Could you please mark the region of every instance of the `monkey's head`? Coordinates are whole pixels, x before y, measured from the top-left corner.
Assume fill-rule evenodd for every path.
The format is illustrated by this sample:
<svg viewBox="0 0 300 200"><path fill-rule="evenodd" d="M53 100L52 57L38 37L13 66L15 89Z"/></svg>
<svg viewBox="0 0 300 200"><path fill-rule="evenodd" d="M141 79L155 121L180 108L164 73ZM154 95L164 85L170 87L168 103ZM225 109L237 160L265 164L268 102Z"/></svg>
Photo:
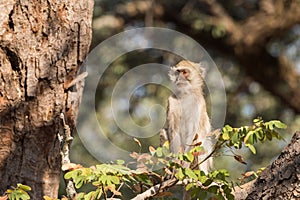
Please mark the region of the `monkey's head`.
<svg viewBox="0 0 300 200"><path fill-rule="evenodd" d="M205 70L201 65L201 64L185 60L181 60L177 65L171 67L169 74L171 81L174 83L176 92L183 93L187 93L191 92L195 90L202 90L204 77L205 75Z"/></svg>

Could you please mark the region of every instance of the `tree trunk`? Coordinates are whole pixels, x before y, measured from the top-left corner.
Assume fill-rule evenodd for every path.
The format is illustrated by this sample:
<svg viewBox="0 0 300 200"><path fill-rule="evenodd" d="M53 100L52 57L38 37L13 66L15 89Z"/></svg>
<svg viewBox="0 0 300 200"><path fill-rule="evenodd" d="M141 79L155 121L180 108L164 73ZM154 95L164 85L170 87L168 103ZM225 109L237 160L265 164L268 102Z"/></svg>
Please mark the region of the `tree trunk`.
<svg viewBox="0 0 300 200"><path fill-rule="evenodd" d="M256 180L246 185L241 188L237 188L235 195L235 200L255 200L259 199L268 200L278 199L287 200L293 200L300 199L300 132L296 132L291 141L284 149L281 154L271 165L266 168Z"/></svg>
<svg viewBox="0 0 300 200"><path fill-rule="evenodd" d="M93 0L63 0L32 1L22 0L7 0L1 2L0 7L0 138L0 194L4 193L6 189L19 183L27 184L32 188L31 199L42 199L43 195L57 197L61 164L60 157L60 144L57 136L62 124L59 114L63 113L70 128L74 130L83 85L82 80L74 84L74 80L80 72L80 66L88 53L91 37L91 21L93 9Z"/></svg>

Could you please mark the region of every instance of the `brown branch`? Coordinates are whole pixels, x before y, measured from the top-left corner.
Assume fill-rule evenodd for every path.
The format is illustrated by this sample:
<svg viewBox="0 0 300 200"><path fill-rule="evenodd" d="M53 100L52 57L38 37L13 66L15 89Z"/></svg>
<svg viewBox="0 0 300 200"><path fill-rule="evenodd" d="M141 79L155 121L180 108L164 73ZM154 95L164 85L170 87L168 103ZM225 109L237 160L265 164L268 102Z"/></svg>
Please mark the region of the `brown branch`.
<svg viewBox="0 0 300 200"><path fill-rule="evenodd" d="M186 184L190 182L190 179L184 179L183 181L179 181L176 177L172 176L171 178L166 180L161 183L157 184L158 185L153 186L147 190L133 198L132 200L139 200L144 199L155 196L160 192L171 187L175 185L188 185ZM199 165L204 162L214 154L225 142L223 142L220 144L216 143L212 152L209 153L204 159L199 162ZM218 129L213 131L208 135L217 137L218 138L220 134L220 129ZM204 187L201 182L198 181L196 182L199 187L204 188ZM198 165L195 165L194 169L198 167Z"/></svg>
<svg viewBox="0 0 300 200"><path fill-rule="evenodd" d="M62 128L61 128L59 133L58 134L58 138L60 142L61 146L60 152L61 156L61 161L62 167L71 163L70 161L69 152L70 152L69 148L73 139L72 135L71 137L71 132L69 127L66 123L64 114L62 112L60 116L61 122ZM75 197L76 193L75 187L73 182L70 178L70 180L66 181L66 189L67 195L69 199L73 199Z"/></svg>
<svg viewBox="0 0 300 200"><path fill-rule="evenodd" d="M235 199L239 200L250 199L300 199L300 176L299 178L300 170L300 132L296 132L293 137L291 141L283 150L278 158L269 166L263 171L255 181L242 186L242 188L235 190Z"/></svg>
<svg viewBox="0 0 300 200"><path fill-rule="evenodd" d="M65 82L63 86L63 87L65 90L73 86L78 82L83 80L84 79L88 76L88 72L84 72L80 74L72 80L68 82Z"/></svg>
<svg viewBox="0 0 300 200"><path fill-rule="evenodd" d="M154 186L153 186L147 190L133 198L132 200L140 200L148 198L157 195L160 191L164 191L163 190L171 187L175 185L179 180L175 177L172 178L167 180L161 183Z"/></svg>

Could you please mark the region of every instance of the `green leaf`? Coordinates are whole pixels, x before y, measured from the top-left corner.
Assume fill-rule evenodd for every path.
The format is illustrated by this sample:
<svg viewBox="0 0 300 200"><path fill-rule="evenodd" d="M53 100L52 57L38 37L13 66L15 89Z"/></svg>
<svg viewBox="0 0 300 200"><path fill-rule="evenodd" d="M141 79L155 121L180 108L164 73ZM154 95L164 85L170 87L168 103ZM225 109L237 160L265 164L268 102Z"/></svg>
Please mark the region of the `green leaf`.
<svg viewBox="0 0 300 200"><path fill-rule="evenodd" d="M187 161L192 162L193 162L194 158L193 154L190 152L186 153L185 155L187 159Z"/></svg>
<svg viewBox="0 0 300 200"><path fill-rule="evenodd" d="M254 136L254 131L249 131L244 139L244 143L247 143L253 145L254 143L253 134Z"/></svg>
<svg viewBox="0 0 300 200"><path fill-rule="evenodd" d="M122 165L126 162L123 160L118 159L117 161L116 159L116 164L118 165Z"/></svg>
<svg viewBox="0 0 300 200"><path fill-rule="evenodd" d="M148 176L145 174L140 174L136 176L136 178L138 181L143 183L147 185L151 185L152 183Z"/></svg>
<svg viewBox="0 0 300 200"><path fill-rule="evenodd" d="M204 175L205 176L202 176L198 177L198 180L203 184L209 179Z"/></svg>
<svg viewBox="0 0 300 200"><path fill-rule="evenodd" d="M76 200L80 200L84 199L84 195L86 195L82 192L78 193L77 192L76 199Z"/></svg>
<svg viewBox="0 0 300 200"><path fill-rule="evenodd" d="M229 140L230 139L229 134L228 132L224 132L222 135L222 139L225 140Z"/></svg>
<svg viewBox="0 0 300 200"><path fill-rule="evenodd" d="M83 186L84 180L82 179L77 179L75 182L75 187L78 188L76 189L81 188L82 184Z"/></svg>
<svg viewBox="0 0 300 200"><path fill-rule="evenodd" d="M76 178L78 175L78 171L76 170L72 171L70 171L65 174L64 177L66 179Z"/></svg>
<svg viewBox="0 0 300 200"><path fill-rule="evenodd" d="M219 190L219 186L215 185L213 185L211 186L207 189L210 193L218 194Z"/></svg>
<svg viewBox="0 0 300 200"><path fill-rule="evenodd" d="M254 146L250 144L246 144L246 146L250 149L253 154L256 154L256 150Z"/></svg>
<svg viewBox="0 0 300 200"><path fill-rule="evenodd" d="M255 119L252 121L256 124L262 123L263 121L261 117L259 117Z"/></svg>
<svg viewBox="0 0 300 200"><path fill-rule="evenodd" d="M195 185L195 183L188 183L186 187L185 188L187 191L194 187Z"/></svg>
<svg viewBox="0 0 300 200"><path fill-rule="evenodd" d="M192 169L188 168L185 169L185 174L190 178L194 179L195 180L199 179L198 178L195 173L194 173Z"/></svg>
<svg viewBox="0 0 300 200"><path fill-rule="evenodd" d="M25 191L31 191L31 187L26 185L20 184L21 183L17 184L17 187Z"/></svg>
<svg viewBox="0 0 300 200"><path fill-rule="evenodd" d="M282 129L286 129L287 127L287 125L278 120L274 120L271 122L273 122L276 128Z"/></svg>
<svg viewBox="0 0 300 200"><path fill-rule="evenodd" d="M263 141L265 137L265 135L262 129L261 128L255 133L257 137L260 141Z"/></svg>
<svg viewBox="0 0 300 200"><path fill-rule="evenodd" d="M111 176L111 182L114 184L119 184L120 183L120 179L116 176Z"/></svg>
<svg viewBox="0 0 300 200"><path fill-rule="evenodd" d="M208 186L214 181L211 179L207 179L203 184L203 186Z"/></svg>
<svg viewBox="0 0 300 200"><path fill-rule="evenodd" d="M98 189L94 192L97 192L95 194L97 199L101 199L100 198L103 192L101 189Z"/></svg>
<svg viewBox="0 0 300 200"><path fill-rule="evenodd" d="M110 164L111 165L107 164L103 164L99 165L96 165L96 170L97 168L98 173L103 174L107 174L111 173L114 174L119 173L124 175L125 174L131 174L131 170L128 168L124 166L120 165Z"/></svg>
<svg viewBox="0 0 300 200"><path fill-rule="evenodd" d="M240 133L236 132L232 135L231 140L234 144L237 144L239 141L239 134Z"/></svg>
<svg viewBox="0 0 300 200"><path fill-rule="evenodd" d="M224 132L228 132L229 130L229 132L234 130L233 129L230 125L225 125L225 127L223 129Z"/></svg>
<svg viewBox="0 0 300 200"><path fill-rule="evenodd" d="M179 168L178 172L175 174L175 177L180 180L180 181L184 179L184 174L182 168Z"/></svg>
<svg viewBox="0 0 300 200"><path fill-rule="evenodd" d="M203 152L204 150L205 149L201 146L197 146L193 148L190 150L190 153L197 152Z"/></svg>
<svg viewBox="0 0 300 200"><path fill-rule="evenodd" d="M89 194L84 195L84 200L94 200L96 196L95 191L92 191L88 193Z"/></svg>
<svg viewBox="0 0 300 200"><path fill-rule="evenodd" d="M158 147L156 151L157 158L158 157L162 157L163 156L163 152L161 147Z"/></svg>
<svg viewBox="0 0 300 200"><path fill-rule="evenodd" d="M30 197L27 192L19 188L12 190L12 192L8 194L9 199L12 200L29 200L30 198Z"/></svg>

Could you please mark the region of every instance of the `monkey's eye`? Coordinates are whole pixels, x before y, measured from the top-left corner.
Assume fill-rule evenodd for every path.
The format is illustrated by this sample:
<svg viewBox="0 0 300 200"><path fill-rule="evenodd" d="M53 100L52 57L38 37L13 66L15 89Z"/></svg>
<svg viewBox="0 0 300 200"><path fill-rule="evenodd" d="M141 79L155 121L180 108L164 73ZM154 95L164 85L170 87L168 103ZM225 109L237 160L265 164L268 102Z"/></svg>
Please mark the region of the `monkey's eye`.
<svg viewBox="0 0 300 200"><path fill-rule="evenodd" d="M183 70L176 70L176 72L180 74L186 78L189 76L190 71L186 69L181 69Z"/></svg>
<svg viewBox="0 0 300 200"><path fill-rule="evenodd" d="M186 70L182 70L182 74L185 76L188 75L188 71Z"/></svg>

